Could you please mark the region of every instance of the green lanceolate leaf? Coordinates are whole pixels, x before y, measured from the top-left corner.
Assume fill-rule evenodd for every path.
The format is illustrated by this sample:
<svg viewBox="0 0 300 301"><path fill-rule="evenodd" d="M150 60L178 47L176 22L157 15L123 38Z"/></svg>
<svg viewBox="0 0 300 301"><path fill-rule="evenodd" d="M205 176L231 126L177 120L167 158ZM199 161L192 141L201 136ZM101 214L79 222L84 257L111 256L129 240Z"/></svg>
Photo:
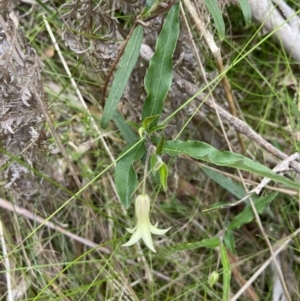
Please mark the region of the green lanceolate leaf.
<svg viewBox="0 0 300 301"><path fill-rule="evenodd" d="M113 117L113 120L115 124L119 130L122 136L127 142L129 144L138 141L139 137L137 135L131 128L127 123L124 118L118 110L115 110Z"/></svg>
<svg viewBox="0 0 300 301"><path fill-rule="evenodd" d="M212 16L213 19L217 30L219 35L220 39L223 40L225 36L225 26L223 18L222 13L217 3L217 0L204 0L205 4L207 7Z"/></svg>
<svg viewBox="0 0 300 301"><path fill-rule="evenodd" d="M125 155L117 162L115 170L114 177L116 188L117 191L123 205L127 208L130 206L131 199L132 195L137 187L137 176L135 171L132 166L133 162L140 159L146 152L144 144L142 142L138 143L134 143L129 145L123 152L123 154L129 152ZM131 150L128 152L129 148ZM134 148L134 144L136 144Z"/></svg>
<svg viewBox="0 0 300 301"><path fill-rule="evenodd" d="M142 115L143 120L149 116L160 115L162 111L164 100L172 83L172 58L176 45L179 34L179 21L178 17L179 11L179 2L172 6L164 22L162 30L157 40L155 52L150 62L145 78L145 88L147 93L147 97L143 106ZM157 125L157 119L151 123L151 127Z"/></svg>
<svg viewBox="0 0 300 301"><path fill-rule="evenodd" d="M160 155L162 153L164 145L165 139L165 137L163 133L160 139L158 144L157 144L155 153L158 155Z"/></svg>
<svg viewBox="0 0 300 301"><path fill-rule="evenodd" d="M143 128L146 129L147 129L150 124L156 119L160 116L157 114L156 115L147 117L143 120L142 125Z"/></svg>
<svg viewBox="0 0 300 301"><path fill-rule="evenodd" d="M126 120L125 122L126 124L131 126L131 127L136 129L137 131L140 127L140 125L139 124L129 120Z"/></svg>
<svg viewBox="0 0 300 301"><path fill-rule="evenodd" d="M235 182L231 179L230 178L225 176L219 172L212 169L208 167L201 166L202 171L210 178L222 187L233 195L238 199L242 199L247 193L243 187L243 186ZM251 196L253 201L254 200L258 198L258 196L254 194Z"/></svg>
<svg viewBox="0 0 300 301"><path fill-rule="evenodd" d="M222 301L228 301L229 299L229 294L231 278L231 271L230 262L228 258L227 253L225 246L221 242L221 260L223 267L223 292Z"/></svg>
<svg viewBox="0 0 300 301"><path fill-rule="evenodd" d="M241 213L234 217L233 221L229 224L227 228L228 230L232 230L240 228L241 226L250 222L254 219L254 214L250 205L247 205ZM257 199L254 203L254 205L258 213L262 213L266 206L272 202L276 197L279 194L276 192L267 196Z"/></svg>
<svg viewBox="0 0 300 301"><path fill-rule="evenodd" d="M242 155L226 151L220 151L216 149L210 145L206 143L197 141L182 141L177 140L165 142L164 149L164 153L168 153L170 155L178 155L182 154L198 159L215 164L215 165L231 167L236 168L250 172L273 180L284 184L288 187L296 189L300 189L300 185L284 177L277 174L265 166L246 157Z"/></svg>
<svg viewBox="0 0 300 301"><path fill-rule="evenodd" d="M241 7L241 9L243 13L244 18L246 26L248 26L251 22L251 9L248 1L250 0L238 0L239 3Z"/></svg>
<svg viewBox="0 0 300 301"><path fill-rule="evenodd" d="M101 128L107 128L109 122L112 118L117 107L117 105L122 95L125 88L130 75L136 63L139 53L142 42L143 36L143 26L138 25L133 32L127 44L122 57L119 64L118 70L117 70L111 87L109 93L103 112L103 115L101 121Z"/></svg>

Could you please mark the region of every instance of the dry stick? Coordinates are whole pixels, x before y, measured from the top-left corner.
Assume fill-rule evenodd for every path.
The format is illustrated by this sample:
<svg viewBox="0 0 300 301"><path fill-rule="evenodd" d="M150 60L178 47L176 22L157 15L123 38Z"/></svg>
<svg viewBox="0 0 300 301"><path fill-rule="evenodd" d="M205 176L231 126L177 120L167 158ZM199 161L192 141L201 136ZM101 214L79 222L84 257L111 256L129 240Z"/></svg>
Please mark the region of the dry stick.
<svg viewBox="0 0 300 301"><path fill-rule="evenodd" d="M243 276L241 275L240 270L238 263L238 256L237 256L233 254L229 251L227 249L227 255L232 266L232 272L236 280L240 285L242 288L247 282ZM249 285L247 285L246 288L246 292L250 299L254 300L255 301L259 301L259 297L253 287Z"/></svg>
<svg viewBox="0 0 300 301"><path fill-rule="evenodd" d="M267 267L273 260L272 255L254 274L247 282L230 300L231 301L235 301L244 293L246 289ZM275 248L274 255L276 256L290 243L292 239L300 233L300 228L295 231L295 232L284 238L274 244L274 250Z"/></svg>
<svg viewBox="0 0 300 301"><path fill-rule="evenodd" d="M234 180L235 181L239 182L240 180L241 179L237 176L228 172L226 172L217 168L215 168L211 166L207 166L207 164L203 163L200 162L192 158L188 157L186 158L195 164L196 164L201 167L208 168L225 176ZM287 195L289 195L293 196L298 195L298 190L291 189L272 186L266 185L265 187L270 190L271 190L283 193ZM250 185L254 187L255 186L261 185L255 181L248 178L247 180L246 178L247 186L249 186Z"/></svg>
<svg viewBox="0 0 300 301"><path fill-rule="evenodd" d="M247 191L247 194L241 199L235 202L222 206L220 207L222 208L226 208L233 207L243 202L247 199L255 192L258 196L261 192L264 187L268 186L266 185L272 180L268 178L263 178L263 180L258 184L251 191ZM284 160L278 164L272 169L275 173L282 174L282 172L287 171L289 170L288 166L291 161L294 160L299 160L299 153L295 153Z"/></svg>
<svg viewBox="0 0 300 301"><path fill-rule="evenodd" d="M230 111L233 116L237 116L237 114L231 89L230 85L227 78L225 74L225 70L221 56L220 49L215 42L213 37L206 29L197 12L194 7L189 0L184 0L185 6L186 6L198 29L209 47L211 51L218 69L220 74L222 73L224 74L221 79L221 81L225 94L229 107ZM240 144L242 153L245 154L246 152L244 142L240 134L237 131L237 136Z"/></svg>
<svg viewBox="0 0 300 301"><path fill-rule="evenodd" d="M145 20L142 21L147 22L154 19L160 15L167 11L171 8L173 4L174 4L179 0L173 0L173 2L172 0L170 4L169 2L169 4L154 15L145 19Z"/></svg>

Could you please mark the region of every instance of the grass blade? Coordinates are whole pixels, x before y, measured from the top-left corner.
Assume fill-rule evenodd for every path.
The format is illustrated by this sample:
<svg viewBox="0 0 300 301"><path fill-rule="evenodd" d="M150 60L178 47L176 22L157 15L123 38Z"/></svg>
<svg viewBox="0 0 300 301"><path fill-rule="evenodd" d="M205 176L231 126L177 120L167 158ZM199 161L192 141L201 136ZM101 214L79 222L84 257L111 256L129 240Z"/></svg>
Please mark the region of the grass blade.
<svg viewBox="0 0 300 301"><path fill-rule="evenodd" d="M216 0L204 0L206 6L211 14L215 24L217 30L219 35L220 39L223 40L225 36L225 24L223 18L222 13L218 5Z"/></svg>
<svg viewBox="0 0 300 301"><path fill-rule="evenodd" d="M127 142L128 144L132 144L134 142L138 141L139 139L138 135L132 130L130 126L126 123L124 118L121 113L117 110L116 109L113 116L113 120L115 124L119 130L122 136Z"/></svg>
<svg viewBox="0 0 300 301"><path fill-rule="evenodd" d="M179 2L172 6L164 22L162 30L157 40L156 46L156 50L150 62L145 78L145 88L147 93L147 97L143 107L142 116L143 120L148 117L161 114L163 107L164 100L170 88L172 80L172 58L176 45L179 34L179 21L178 17L179 11ZM151 126L155 126L157 124L157 120L152 122Z"/></svg>
<svg viewBox="0 0 300 301"><path fill-rule="evenodd" d="M103 111L103 115L101 121L101 127L105 129L112 118L117 107L117 105L121 97L126 86L127 82L139 56L139 51L142 43L143 35L143 26L138 25L133 32L124 51L124 53L120 61L118 70L117 70Z"/></svg>

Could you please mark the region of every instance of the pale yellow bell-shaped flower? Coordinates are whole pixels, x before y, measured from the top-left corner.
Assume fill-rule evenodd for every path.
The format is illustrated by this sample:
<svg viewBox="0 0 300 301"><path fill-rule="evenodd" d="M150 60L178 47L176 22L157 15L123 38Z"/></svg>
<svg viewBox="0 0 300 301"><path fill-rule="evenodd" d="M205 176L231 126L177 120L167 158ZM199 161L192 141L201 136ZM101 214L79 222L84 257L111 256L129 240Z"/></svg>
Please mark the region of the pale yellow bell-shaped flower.
<svg viewBox="0 0 300 301"><path fill-rule="evenodd" d="M156 253L153 243L151 233L158 235L164 235L171 228L165 229L157 229L158 222L153 226L150 221L149 215L150 209L150 200L148 195L142 194L137 197L135 201L135 211L137 219L137 225L132 229L126 228L127 231L132 234L131 239L126 243L122 246L130 246L142 239L148 248L152 251Z"/></svg>

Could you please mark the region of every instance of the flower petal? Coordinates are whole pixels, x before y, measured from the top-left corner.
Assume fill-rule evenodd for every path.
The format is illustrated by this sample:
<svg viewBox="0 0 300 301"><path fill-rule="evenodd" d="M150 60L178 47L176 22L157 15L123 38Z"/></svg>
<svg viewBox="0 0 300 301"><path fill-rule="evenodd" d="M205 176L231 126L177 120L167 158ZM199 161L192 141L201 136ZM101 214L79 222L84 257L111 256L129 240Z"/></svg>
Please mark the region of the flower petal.
<svg viewBox="0 0 300 301"><path fill-rule="evenodd" d="M153 245L153 243L151 233L149 227L141 229L142 239L147 247L152 251L155 253L156 253L156 251Z"/></svg>
<svg viewBox="0 0 300 301"><path fill-rule="evenodd" d="M155 226L151 225L150 228L151 233L158 235L163 235L171 229L171 227L167 229L159 229Z"/></svg>
<svg viewBox="0 0 300 301"><path fill-rule="evenodd" d="M135 231L132 235L130 239L127 243L126 243L121 246L130 246L138 242L139 240L142 236L141 232L137 229L137 231Z"/></svg>
<svg viewBox="0 0 300 301"><path fill-rule="evenodd" d="M134 228L126 228L127 231L132 234L136 231L137 227L136 225Z"/></svg>

